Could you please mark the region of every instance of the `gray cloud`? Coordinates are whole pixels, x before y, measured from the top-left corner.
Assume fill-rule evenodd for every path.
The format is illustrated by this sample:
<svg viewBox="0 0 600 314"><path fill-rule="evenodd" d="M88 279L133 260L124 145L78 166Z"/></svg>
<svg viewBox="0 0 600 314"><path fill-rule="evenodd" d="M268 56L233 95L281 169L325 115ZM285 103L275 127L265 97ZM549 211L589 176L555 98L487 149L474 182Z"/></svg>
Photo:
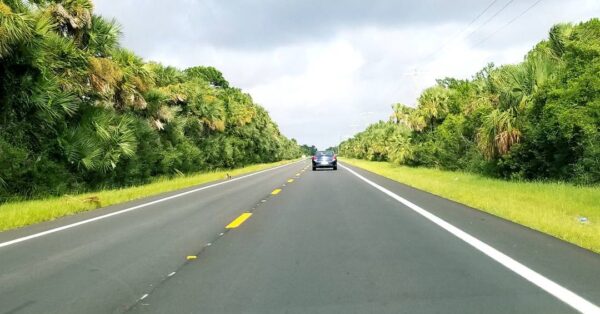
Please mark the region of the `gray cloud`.
<svg viewBox="0 0 600 314"><path fill-rule="evenodd" d="M264 49L304 41L315 41L331 39L338 31L351 27L374 26L382 27L415 26L459 22L467 20L485 7L487 3L479 0L459 1L428 0L418 1L396 1L372 0L367 3L360 0L338 1L326 1L316 0L294 1L267 0L261 1L230 0L226 1L212 0L201 1L181 0L161 1L157 0L141 1L126 0L117 2L113 0L100 0L95 2L101 14L118 17L121 22L136 33L146 33L143 38L127 36L127 41L138 46L150 47L151 40L162 41L184 40L207 43L212 46L239 49Z"/></svg>

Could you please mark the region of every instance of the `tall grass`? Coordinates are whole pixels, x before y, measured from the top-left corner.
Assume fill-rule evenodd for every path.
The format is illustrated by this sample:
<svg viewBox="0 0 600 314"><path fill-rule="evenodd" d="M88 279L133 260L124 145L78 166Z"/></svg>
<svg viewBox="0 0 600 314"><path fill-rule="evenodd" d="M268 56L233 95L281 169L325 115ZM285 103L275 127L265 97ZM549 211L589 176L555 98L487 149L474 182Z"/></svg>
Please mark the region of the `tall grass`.
<svg viewBox="0 0 600 314"><path fill-rule="evenodd" d="M76 195L71 195L35 200L10 202L0 205L0 231L9 230L41 222L53 220L57 218L102 207L113 205L145 197L176 190L226 178L229 173L232 177L289 163L292 161L282 161L274 163L259 164L237 169L216 171L172 178L158 178L152 183L128 188L104 190Z"/></svg>
<svg viewBox="0 0 600 314"><path fill-rule="evenodd" d="M537 182L518 182L495 179L469 173L445 171L435 169L398 166L385 162L375 162L343 158L342 161L414 187L467 205L540 231L588 249L600 253L600 186L586 187L563 183ZM585 216L587 222L580 221Z"/></svg>

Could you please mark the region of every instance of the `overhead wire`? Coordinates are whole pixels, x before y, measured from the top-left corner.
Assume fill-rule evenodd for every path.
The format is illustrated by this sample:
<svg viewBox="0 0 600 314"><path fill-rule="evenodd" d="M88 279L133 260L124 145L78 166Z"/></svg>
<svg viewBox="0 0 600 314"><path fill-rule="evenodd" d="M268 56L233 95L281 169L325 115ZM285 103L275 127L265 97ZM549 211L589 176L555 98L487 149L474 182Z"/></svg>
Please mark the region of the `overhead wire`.
<svg viewBox="0 0 600 314"><path fill-rule="evenodd" d="M460 31L451 36L449 40L445 41L441 46L421 60L414 68L414 70L411 74L407 73L405 74L408 75L413 76L413 82L414 80L414 76L417 76L419 71L418 69L426 66L432 62L434 58L450 44L456 39L462 37L462 34L466 31L478 20L494 6L499 0L493 0L481 11ZM510 0L503 5L500 9L496 11L486 20L476 28L463 37L465 38L469 36L491 21L509 6L514 0ZM415 86L416 88L416 81Z"/></svg>
<svg viewBox="0 0 600 314"><path fill-rule="evenodd" d="M526 14L528 12L544 0L537 0L528 7L523 11L521 13L514 17L502 26L501 27L497 29L489 35L478 42L472 46L473 48L477 47L482 44L501 31Z"/></svg>
<svg viewBox="0 0 600 314"><path fill-rule="evenodd" d="M497 16L505 10L510 4L514 2L514 0L509 0L509 1L491 16L481 24L475 29L464 37L467 38L476 32L484 26L488 24L490 22Z"/></svg>
<svg viewBox="0 0 600 314"><path fill-rule="evenodd" d="M438 48L433 52L426 56L423 60L426 60L436 55L452 41L458 37L463 33L469 29L475 22L489 10L498 0L494 0L489 3L487 7L483 10L474 18L468 23L468 25L458 32L455 33Z"/></svg>
<svg viewBox="0 0 600 314"><path fill-rule="evenodd" d="M507 9L515 0L509 0L500 8L496 11L488 18L465 36L460 35L467 30L495 4L499 0L493 0L490 4L473 19L470 21L466 27L451 37L451 39L447 41L424 59L414 70L414 75L416 76L418 72L418 68L421 68L431 63L434 60L426 60L434 57L450 44L451 44L453 40L461 37L466 39L473 35L483 27L489 23L501 13ZM501 31L513 23L539 4L542 0L537 0L523 11L496 30L482 40L476 43L473 47L476 47L482 44Z"/></svg>
<svg viewBox="0 0 600 314"><path fill-rule="evenodd" d="M515 0L509 0L501 7L482 23L478 25L475 29L471 31L466 35L461 38L468 38L490 22L511 5ZM452 39L435 51L426 58L421 62L414 68L414 75L417 75L418 71L418 68L422 68L430 64L439 53L447 46L452 42ZM469 28L473 23L487 12L498 0L495 0L490 3L483 11L478 14L476 18L472 20L469 24L463 31ZM461 31L459 34L463 32Z"/></svg>

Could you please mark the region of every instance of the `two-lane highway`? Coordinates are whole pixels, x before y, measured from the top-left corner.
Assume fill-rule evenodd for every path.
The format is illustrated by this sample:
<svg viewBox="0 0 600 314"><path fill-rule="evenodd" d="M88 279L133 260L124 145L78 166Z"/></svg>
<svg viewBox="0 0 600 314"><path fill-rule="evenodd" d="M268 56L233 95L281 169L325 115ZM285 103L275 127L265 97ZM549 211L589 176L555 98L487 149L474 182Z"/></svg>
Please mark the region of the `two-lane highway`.
<svg viewBox="0 0 600 314"><path fill-rule="evenodd" d="M357 169L340 167L338 171L310 171L308 160L209 187L182 195L178 192L60 220L50 223L0 234L0 313L109 313L113 312L190 313L555 313L596 312L600 299L600 256L531 230ZM13 240L111 213L115 215L20 242ZM161 201L129 211L122 210L157 200Z"/></svg>

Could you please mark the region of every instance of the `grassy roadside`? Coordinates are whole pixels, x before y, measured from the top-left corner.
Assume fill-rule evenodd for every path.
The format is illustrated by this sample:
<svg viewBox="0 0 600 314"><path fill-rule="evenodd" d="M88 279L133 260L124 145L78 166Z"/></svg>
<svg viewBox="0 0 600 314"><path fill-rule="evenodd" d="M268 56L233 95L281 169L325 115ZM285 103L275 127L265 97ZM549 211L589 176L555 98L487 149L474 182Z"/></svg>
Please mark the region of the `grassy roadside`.
<svg viewBox="0 0 600 314"><path fill-rule="evenodd" d="M600 254L600 187L580 187L563 183L523 182L512 182L489 178L474 174L459 172L454 172L425 168L414 168L394 165L386 162L376 162L344 158L340 158L341 161L381 175L388 178L443 197L456 201L548 234L596 252ZM579 217L585 217L589 220L586 224L579 222Z"/></svg>
<svg viewBox="0 0 600 314"><path fill-rule="evenodd" d="M45 199L5 203L0 206L0 231L13 229L73 214L98 208L117 204L141 198L222 179L227 175L236 176L262 170L289 163L294 161L282 161L280 162L254 165L237 169L208 172L173 178L160 178L153 182L148 184L127 188L97 191L97 192L74 195L66 195L58 197Z"/></svg>

